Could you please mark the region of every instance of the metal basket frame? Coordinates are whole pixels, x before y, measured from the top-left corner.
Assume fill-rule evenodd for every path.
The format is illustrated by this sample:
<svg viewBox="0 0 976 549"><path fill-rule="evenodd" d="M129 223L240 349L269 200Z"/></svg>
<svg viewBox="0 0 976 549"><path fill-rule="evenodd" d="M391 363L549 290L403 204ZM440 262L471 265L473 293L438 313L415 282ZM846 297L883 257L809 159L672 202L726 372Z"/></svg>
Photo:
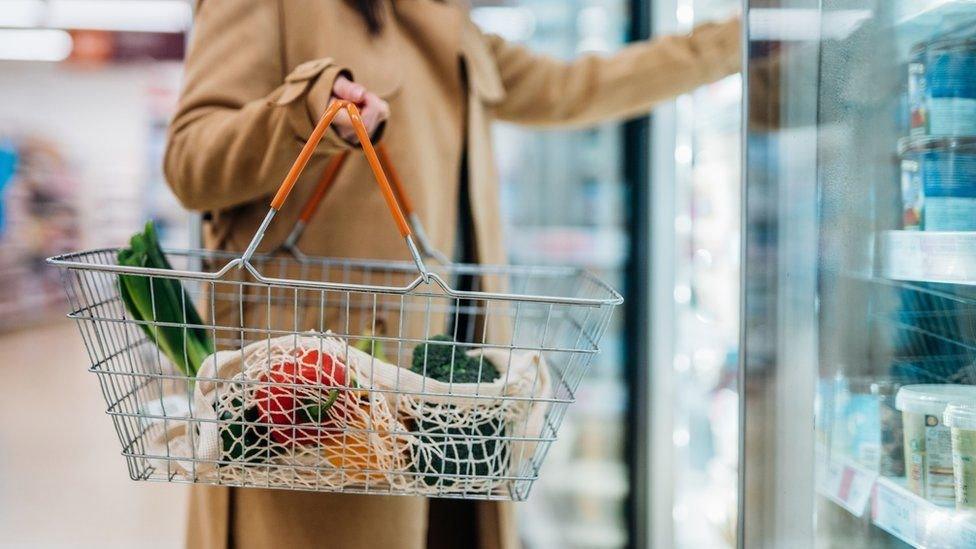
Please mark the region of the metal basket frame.
<svg viewBox="0 0 976 549"><path fill-rule="evenodd" d="M97 376L132 479L352 493L514 500L525 499L580 383L596 353L614 308L624 300L613 288L587 271L574 268L452 264L431 246L384 151L374 151L354 105L336 101L325 114L286 179L262 225L243 254L203 250L165 250L177 270L118 266L115 247L61 255L47 260L61 269L72 317L81 331L93 372ZM411 352L418 344L445 345L432 339L434 334L453 330L451 374L446 390L402 391L357 379L357 386L333 386L344 398L385 399L399 406L402 399L440 399L493 410L522 410L526 429L499 419L496 433L424 429L425 421L411 419L382 430L371 421L365 428L354 428L347 419L329 435L353 438L402 437L454 453L454 465L435 472L375 467L368 459L365 467L325 462L294 462L296 442L288 454L246 459L199 457L193 442L206 424L219 426L221 438L232 427L239 427L241 445L250 429L266 434L283 427L267 417L234 421L204 417L192 402L199 383L228 383L226 376L192 376L176 371L144 331L164 328L205 329L221 349L242 349L249 343L287 337L336 338L348 348L366 338L374 351L381 344L396 349L390 364L409 369ZM341 108L349 112L367 157L414 260L410 262L323 258L306 255L296 246L302 231L346 157L334 158L291 234L278 250L256 253L265 230L280 208L332 119ZM513 356L538 356L552 380L547 395L536 390L543 366L537 369L529 394L482 394L480 381L473 393L454 392L455 353L477 349L508 352L503 386L507 391ZM192 299L183 305L183 323L133 319L121 300L119 286L122 275L178 280ZM263 390L292 391L293 400L310 386L296 381L236 378L232 385L242 391ZM178 455L167 438L161 450L151 442L177 426L189 434L191 453ZM501 454L488 458L497 469L485 474L474 465L476 448ZM202 305L203 325L187 323L186 310L195 302ZM544 420L529 433L529 411L542 406ZM452 282L463 275L473 280L474 289L458 290ZM186 397L188 410L167 410L167 403ZM307 430L302 423L284 427L294 433ZM324 449L321 434L312 450ZM437 265L430 269L422 258L433 259ZM413 447L404 450L416 459ZM428 371L425 353L422 372ZM467 334L458 334L462 322ZM387 323L388 333L377 329Z"/></svg>

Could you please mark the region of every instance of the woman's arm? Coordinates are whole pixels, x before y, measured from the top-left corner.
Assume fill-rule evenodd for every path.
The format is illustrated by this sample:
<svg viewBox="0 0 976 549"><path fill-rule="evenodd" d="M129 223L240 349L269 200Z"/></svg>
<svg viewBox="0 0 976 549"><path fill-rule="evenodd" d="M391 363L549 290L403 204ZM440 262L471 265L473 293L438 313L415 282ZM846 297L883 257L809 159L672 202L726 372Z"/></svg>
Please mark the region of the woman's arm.
<svg viewBox="0 0 976 549"><path fill-rule="evenodd" d="M524 47L511 44L493 34L485 36L496 60L506 97L495 107L495 115L500 119L532 125L588 125L608 119L619 119L647 112L655 104L738 71L741 65L740 25L738 19L723 23L711 23L698 26L687 36L669 36L630 45L613 55L605 56L589 54L571 62L562 62L546 56L534 54Z"/></svg>
<svg viewBox="0 0 976 549"><path fill-rule="evenodd" d="M185 74L185 85L170 129L164 163L167 179L175 194L187 208L201 210L217 210L249 202L274 192L299 152L317 117L306 100L310 93L328 98L334 82L343 70L327 58L306 62L287 74L281 48L281 24L278 2L270 0L206 0L199 3ZM351 146L331 130L319 147L318 153L328 155Z"/></svg>

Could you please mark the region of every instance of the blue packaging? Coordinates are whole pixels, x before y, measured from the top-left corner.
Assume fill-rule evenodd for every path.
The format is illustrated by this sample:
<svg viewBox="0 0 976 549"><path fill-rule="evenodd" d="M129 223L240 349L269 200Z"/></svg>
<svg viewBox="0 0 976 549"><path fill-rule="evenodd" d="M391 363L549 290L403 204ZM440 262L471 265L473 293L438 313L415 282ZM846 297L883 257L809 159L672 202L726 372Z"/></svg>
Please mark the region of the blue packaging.
<svg viewBox="0 0 976 549"><path fill-rule="evenodd" d="M969 38L964 39L950 39L933 42L925 48L925 93L927 105L926 112L928 134L953 136L976 135L976 40Z"/></svg>
<svg viewBox="0 0 976 549"><path fill-rule="evenodd" d="M936 41L916 44L911 50L908 66L908 95L911 135L953 136L976 135L976 38L946 38Z"/></svg>
<svg viewBox="0 0 976 549"><path fill-rule="evenodd" d="M921 206L921 229L928 231L976 231L976 138L940 138L929 137L903 139L899 144L904 169L911 165L914 173L903 173L903 182L910 178L918 180L922 189Z"/></svg>

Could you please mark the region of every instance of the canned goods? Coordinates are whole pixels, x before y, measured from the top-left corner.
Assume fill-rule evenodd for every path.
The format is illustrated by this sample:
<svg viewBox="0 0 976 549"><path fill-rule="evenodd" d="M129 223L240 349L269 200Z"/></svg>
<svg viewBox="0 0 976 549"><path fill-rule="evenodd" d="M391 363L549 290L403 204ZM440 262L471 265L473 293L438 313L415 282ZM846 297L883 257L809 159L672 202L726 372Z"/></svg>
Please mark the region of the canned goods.
<svg viewBox="0 0 976 549"><path fill-rule="evenodd" d="M907 223L917 208L921 210L921 229L929 231L976 231L976 137L956 138L921 137L904 139L899 142L899 150L902 160L902 190L904 214L907 228L911 228Z"/></svg>
<svg viewBox="0 0 976 549"><path fill-rule="evenodd" d="M909 97L912 135L936 135L949 136L976 135L976 37L945 39L918 44L912 48L908 67L909 77Z"/></svg>

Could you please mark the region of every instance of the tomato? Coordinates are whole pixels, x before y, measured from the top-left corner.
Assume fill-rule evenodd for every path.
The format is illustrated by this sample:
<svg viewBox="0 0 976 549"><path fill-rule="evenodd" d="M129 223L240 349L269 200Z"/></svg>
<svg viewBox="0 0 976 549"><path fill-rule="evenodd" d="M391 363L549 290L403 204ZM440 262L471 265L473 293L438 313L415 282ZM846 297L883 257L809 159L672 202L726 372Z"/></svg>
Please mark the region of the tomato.
<svg viewBox="0 0 976 549"><path fill-rule="evenodd" d="M255 392L254 396L260 415L260 422L286 426L303 426L299 428L271 428L269 433L272 439L281 444L314 444L324 436L341 432L341 425L345 416L343 403L346 399L346 391L328 388L345 387L347 378L345 366L330 355L321 353L316 349L300 349L293 350L292 355L297 361L285 361L273 363L268 370L259 377L261 384Z"/></svg>

